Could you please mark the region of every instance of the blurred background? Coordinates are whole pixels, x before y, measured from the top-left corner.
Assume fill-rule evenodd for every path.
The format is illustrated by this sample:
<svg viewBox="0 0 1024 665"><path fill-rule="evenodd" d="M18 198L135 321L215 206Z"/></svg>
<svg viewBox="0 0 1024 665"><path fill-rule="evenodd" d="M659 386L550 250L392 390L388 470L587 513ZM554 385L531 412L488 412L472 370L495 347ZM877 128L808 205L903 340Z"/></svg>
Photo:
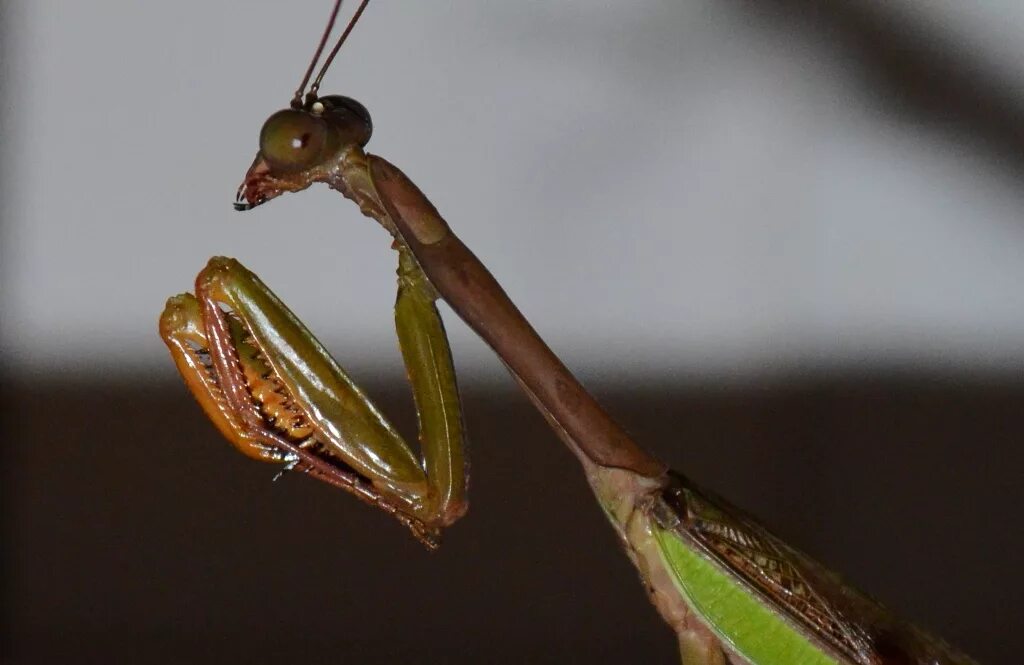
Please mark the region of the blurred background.
<svg viewBox="0 0 1024 665"><path fill-rule="evenodd" d="M322 91L351 95L370 107L376 130L369 148L399 165L423 189L557 351L630 431L675 467L728 497L863 588L988 663L1011 662L1020 624L1024 405L1024 6L1007 1L675 0L515 2L375 0L335 64ZM164 298L187 289L209 255L235 255L270 284L407 431L413 420L391 324L395 260L384 232L322 186L240 216L229 209L267 115L287 104L313 49L331 3L14 0L0 4L0 216L0 344L3 374L3 650L5 662L570 662L674 662L674 648L570 459L485 347L448 316L473 445L472 509L437 554L426 554L398 525L318 483L296 476L271 484L272 468L246 461L222 442L186 393L155 331Z"/></svg>

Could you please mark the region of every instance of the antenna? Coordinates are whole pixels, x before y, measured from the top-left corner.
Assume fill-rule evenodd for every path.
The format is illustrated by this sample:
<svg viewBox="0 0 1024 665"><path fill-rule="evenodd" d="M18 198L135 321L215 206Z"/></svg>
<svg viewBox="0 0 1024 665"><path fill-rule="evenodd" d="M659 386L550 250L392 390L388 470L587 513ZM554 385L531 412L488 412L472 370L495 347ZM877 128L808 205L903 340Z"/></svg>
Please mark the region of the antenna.
<svg viewBox="0 0 1024 665"><path fill-rule="evenodd" d="M319 89L320 84L328 68L358 21L370 0L362 0L362 1L331 52L326 59L322 67L310 89L310 94L315 96Z"/></svg>
<svg viewBox="0 0 1024 665"><path fill-rule="evenodd" d="M320 84L328 68L358 21L370 0L362 0L334 47L324 62L306 97L306 103L316 99ZM301 108L303 104L303 94L312 72L322 53L327 40L331 33L343 0L336 0L325 29L317 48L299 87L296 91L291 102L292 108Z"/></svg>

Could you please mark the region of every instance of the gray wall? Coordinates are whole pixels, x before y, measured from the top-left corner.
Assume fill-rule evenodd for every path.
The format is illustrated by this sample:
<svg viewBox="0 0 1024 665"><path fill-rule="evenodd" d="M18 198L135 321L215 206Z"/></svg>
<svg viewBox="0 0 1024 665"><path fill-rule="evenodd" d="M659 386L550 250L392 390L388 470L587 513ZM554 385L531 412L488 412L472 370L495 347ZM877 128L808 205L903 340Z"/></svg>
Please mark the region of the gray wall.
<svg viewBox="0 0 1024 665"><path fill-rule="evenodd" d="M378 132L369 147L400 165L418 182L573 366L641 376L673 370L725 378L868 362L1017 371L1024 357L1024 234L1019 149L1012 136L990 136L992 117L963 118L960 106L1002 112L1024 104L1020 35L1024 13L1015 3L887 3L887 13L854 3L706 1L386 2L373 3L324 87L360 98L373 112ZM4 149L8 165L3 202L4 362L25 373L147 370L170 374L153 322L166 296L185 289L210 254L236 255L258 273L352 365L396 367L389 324L393 262L386 236L336 195L320 188L243 217L230 211L230 201L255 149L259 125L271 111L286 104L313 46L328 2L70 2L35 0L7 4ZM468 368L496 368L460 325L452 326L458 353ZM932 65L920 71L883 60L886 47ZM921 95L956 83L959 75L970 89L922 103Z"/></svg>

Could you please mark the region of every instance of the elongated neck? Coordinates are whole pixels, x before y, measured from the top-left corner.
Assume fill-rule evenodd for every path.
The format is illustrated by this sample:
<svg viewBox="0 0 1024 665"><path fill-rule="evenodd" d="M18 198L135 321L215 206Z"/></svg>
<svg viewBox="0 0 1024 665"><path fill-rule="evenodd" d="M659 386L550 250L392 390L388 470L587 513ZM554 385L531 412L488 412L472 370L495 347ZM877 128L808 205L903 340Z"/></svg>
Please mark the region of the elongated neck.
<svg viewBox="0 0 1024 665"><path fill-rule="evenodd" d="M427 277L448 304L497 354L564 442L584 461L606 467L624 468L647 477L661 477L667 468L634 442L586 390L544 342L482 263L455 235L422 193L400 170L381 158L368 154L371 179L382 203L403 242L410 248Z"/></svg>

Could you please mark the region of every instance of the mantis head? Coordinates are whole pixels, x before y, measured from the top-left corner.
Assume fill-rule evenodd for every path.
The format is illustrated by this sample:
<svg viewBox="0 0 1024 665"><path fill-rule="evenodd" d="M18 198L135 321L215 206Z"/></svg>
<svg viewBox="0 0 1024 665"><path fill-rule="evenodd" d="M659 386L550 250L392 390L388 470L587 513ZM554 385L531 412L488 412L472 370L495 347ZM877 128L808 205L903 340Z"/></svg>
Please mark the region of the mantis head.
<svg viewBox="0 0 1024 665"><path fill-rule="evenodd" d="M319 86L328 68L370 1L362 0L307 92L304 96L306 85L330 35L342 3L336 0L322 37L290 106L271 115L261 129L259 151L236 195L235 210L248 210L286 192L301 191L313 183L326 181L338 167L341 157L351 149L364 147L372 135L372 121L366 108L354 99L340 95L318 96Z"/></svg>
<svg viewBox="0 0 1024 665"><path fill-rule="evenodd" d="M235 210L248 210L284 193L301 191L315 182L324 182L331 176L342 154L354 147L363 148L372 136L372 123L368 110L355 99L339 95L309 97L307 101L276 112L267 119L260 132L259 150L238 191L235 204Z"/></svg>

